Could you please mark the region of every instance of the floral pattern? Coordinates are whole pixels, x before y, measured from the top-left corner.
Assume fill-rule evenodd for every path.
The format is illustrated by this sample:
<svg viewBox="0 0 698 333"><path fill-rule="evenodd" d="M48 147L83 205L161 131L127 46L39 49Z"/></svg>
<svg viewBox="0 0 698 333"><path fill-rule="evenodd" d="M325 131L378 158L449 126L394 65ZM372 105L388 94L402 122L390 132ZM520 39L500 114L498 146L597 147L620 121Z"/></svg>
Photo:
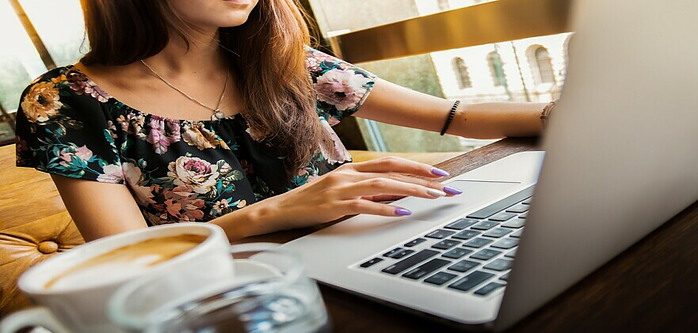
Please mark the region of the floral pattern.
<svg viewBox="0 0 698 333"><path fill-rule="evenodd" d="M88 95L92 97L102 103L107 102L111 97L99 87L92 81L88 79L86 75L79 71L70 71L66 78L69 83L71 88L76 94L81 95Z"/></svg>
<svg viewBox="0 0 698 333"><path fill-rule="evenodd" d="M219 175L217 169L217 165L212 165L206 161L199 158L187 156L184 156L179 158L175 161L169 163L168 170L169 168L168 176L172 178L175 185L186 185L192 188L193 191L199 193L206 193L210 191L211 187L215 185Z"/></svg>
<svg viewBox="0 0 698 333"><path fill-rule="evenodd" d="M317 103L319 115L325 118L330 125L335 125L344 117L356 112L372 88L375 81L374 75L362 69L313 49L308 48L308 56L305 63L312 75L313 83L317 93Z"/></svg>
<svg viewBox="0 0 698 333"><path fill-rule="evenodd" d="M290 182L283 172L283 153L254 133L241 115L217 120L179 120L141 112L127 106L108 94L74 66L56 68L39 77L23 92L17 117L17 165L67 177L127 185L149 225L189 221L207 221L306 183L352 159L330 126L358 110L372 87L375 77L359 68L316 50L307 48L307 66L317 92L318 120L332 138L331 142L318 143L318 150L306 167L299 171Z"/></svg>
<svg viewBox="0 0 698 333"><path fill-rule="evenodd" d="M334 105L337 110L342 111L355 108L362 99L365 85L373 80L358 74L354 70L335 69L331 69L319 77L314 85L318 93L318 100Z"/></svg>
<svg viewBox="0 0 698 333"><path fill-rule="evenodd" d="M51 117L56 116L63 105L60 101L59 90L53 82L49 81L50 82L40 82L36 83L31 87L22 100L21 107L23 109L28 121L36 123L37 122L45 122Z"/></svg>
<svg viewBox="0 0 698 333"><path fill-rule="evenodd" d="M214 148L219 146L224 149L229 149L226 143L217 135L213 132L206 129L202 122L196 122L192 123L187 121L182 126L184 131L182 135L183 140L188 144L202 150L210 148Z"/></svg>

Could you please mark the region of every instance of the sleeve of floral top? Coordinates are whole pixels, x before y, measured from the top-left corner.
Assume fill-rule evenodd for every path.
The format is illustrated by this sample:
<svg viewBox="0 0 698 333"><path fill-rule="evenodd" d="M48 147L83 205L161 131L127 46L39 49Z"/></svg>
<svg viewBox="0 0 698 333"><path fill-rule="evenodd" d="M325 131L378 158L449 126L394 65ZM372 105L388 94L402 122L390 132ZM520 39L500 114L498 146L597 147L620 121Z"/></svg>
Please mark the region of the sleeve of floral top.
<svg viewBox="0 0 698 333"><path fill-rule="evenodd" d="M68 177L111 183L123 183L123 175L116 146L107 125L107 120L101 105L109 98L82 74L76 71L71 71L71 67L61 67L48 72L33 82L22 94L17 115L17 166L33 167L41 171Z"/></svg>
<svg viewBox="0 0 698 333"><path fill-rule="evenodd" d="M358 67L314 49L307 47L307 66L317 93L317 109L319 116L324 117L331 125L335 125L342 119L356 112L367 97L374 84L376 76L373 74Z"/></svg>

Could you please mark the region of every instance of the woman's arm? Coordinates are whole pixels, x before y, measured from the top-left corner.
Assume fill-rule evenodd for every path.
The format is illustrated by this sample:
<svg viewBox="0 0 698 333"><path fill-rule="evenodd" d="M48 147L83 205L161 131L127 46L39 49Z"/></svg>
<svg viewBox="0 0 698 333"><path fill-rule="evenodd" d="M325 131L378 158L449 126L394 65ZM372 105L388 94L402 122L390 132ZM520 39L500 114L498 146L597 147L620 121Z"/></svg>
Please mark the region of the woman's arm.
<svg viewBox="0 0 698 333"><path fill-rule="evenodd" d="M127 186L120 184L112 184L72 178L51 174L52 178L68 211L85 241L89 241L103 237L148 226Z"/></svg>
<svg viewBox="0 0 698 333"><path fill-rule="evenodd" d="M378 78L371 93L361 108L355 115L369 119L392 124L438 132L442 129L454 102L408 89ZM472 138L499 138L507 136L534 136L539 135L542 129L541 115L546 103L529 103L495 102L468 105L460 104L446 133Z"/></svg>
<svg viewBox="0 0 698 333"><path fill-rule="evenodd" d="M254 235L289 229L312 226L335 220L346 215L369 214L388 216L406 215L410 212L398 207L375 201L390 200L406 196L412 196L432 199L461 193L456 189L445 187L436 180L446 174L430 165L398 158L385 158L366 162L347 164L305 185L282 194L266 199L220 217L210 222L221 226L231 241ZM111 184L51 175L64 203L82 236L86 241L148 226L127 186L120 184Z"/></svg>

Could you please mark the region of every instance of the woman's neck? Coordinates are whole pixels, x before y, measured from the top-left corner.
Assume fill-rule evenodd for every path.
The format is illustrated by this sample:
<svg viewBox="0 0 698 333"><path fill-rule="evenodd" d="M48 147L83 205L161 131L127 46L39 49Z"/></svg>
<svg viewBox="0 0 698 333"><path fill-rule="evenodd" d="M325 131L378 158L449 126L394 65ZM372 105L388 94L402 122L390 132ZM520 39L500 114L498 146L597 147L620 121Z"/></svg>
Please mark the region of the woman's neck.
<svg viewBox="0 0 698 333"><path fill-rule="evenodd" d="M170 40L163 50L157 54L144 60L151 66L157 69L163 75L173 78L183 75L207 75L215 73L221 73L226 64L222 53L219 46L218 35L217 31L210 31L207 33L197 31L188 34L188 45L180 36L175 33L170 34Z"/></svg>

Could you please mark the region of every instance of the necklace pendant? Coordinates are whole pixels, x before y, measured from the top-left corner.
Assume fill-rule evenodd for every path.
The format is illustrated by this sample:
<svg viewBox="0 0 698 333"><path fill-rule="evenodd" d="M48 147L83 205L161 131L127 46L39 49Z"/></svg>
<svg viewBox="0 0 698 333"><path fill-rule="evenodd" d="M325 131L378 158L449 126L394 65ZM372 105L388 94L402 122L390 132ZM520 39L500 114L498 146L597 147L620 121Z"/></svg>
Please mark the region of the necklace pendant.
<svg viewBox="0 0 698 333"><path fill-rule="evenodd" d="M225 118L225 114L219 109L215 109L211 118L213 120L221 119Z"/></svg>

